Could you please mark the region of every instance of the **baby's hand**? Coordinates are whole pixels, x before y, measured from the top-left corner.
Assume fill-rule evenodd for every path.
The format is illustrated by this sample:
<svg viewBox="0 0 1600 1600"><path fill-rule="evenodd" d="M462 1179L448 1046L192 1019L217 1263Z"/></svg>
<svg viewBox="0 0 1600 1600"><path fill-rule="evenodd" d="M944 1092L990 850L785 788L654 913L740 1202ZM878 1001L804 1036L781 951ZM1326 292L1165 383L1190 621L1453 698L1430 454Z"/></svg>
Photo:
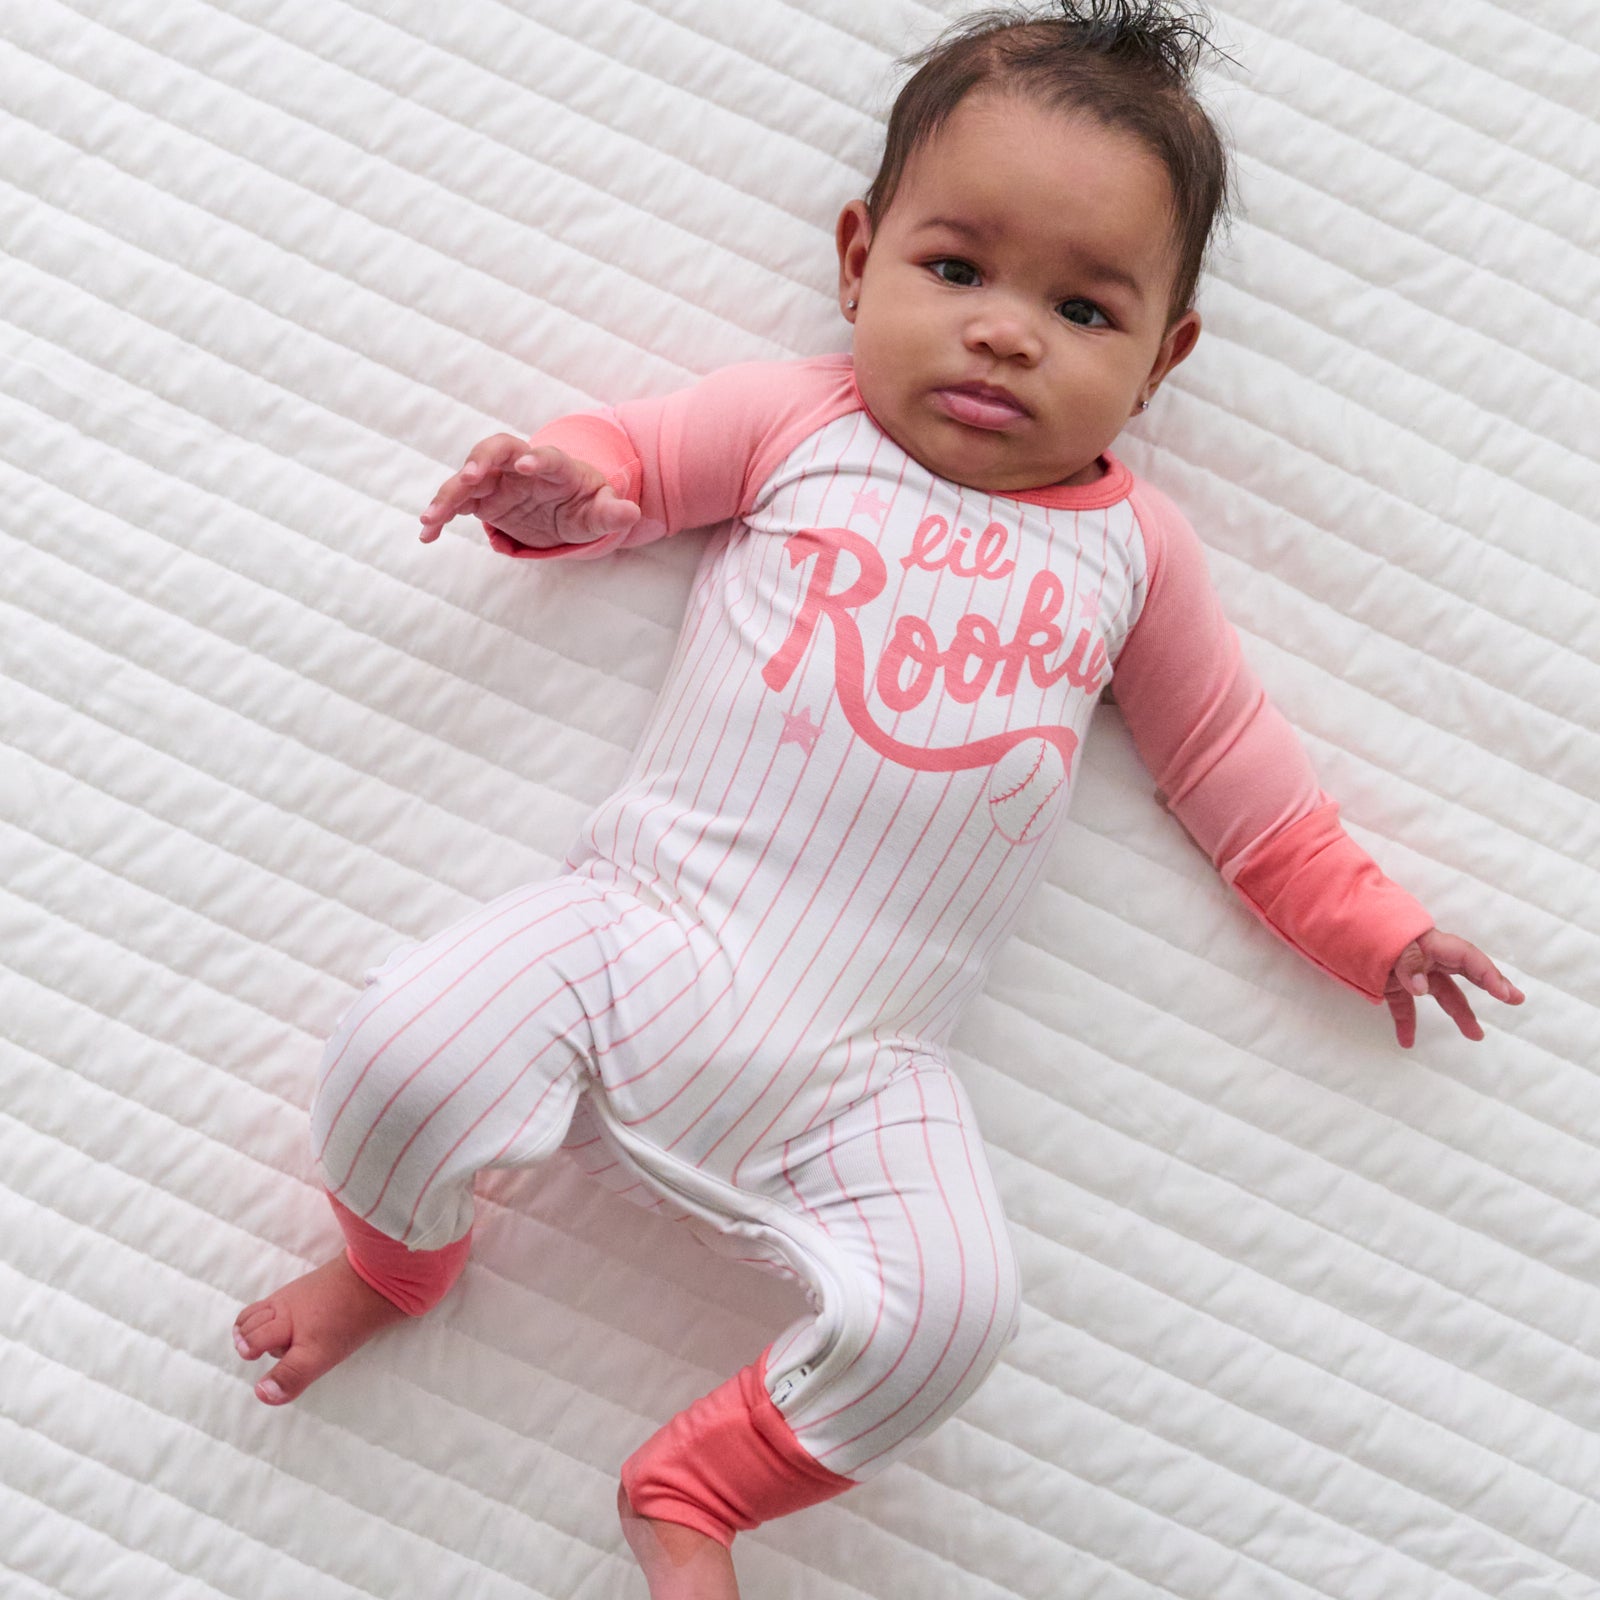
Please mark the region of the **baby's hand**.
<svg viewBox="0 0 1600 1600"><path fill-rule="evenodd" d="M1432 928L1402 950L1389 976L1384 994L1395 1024L1398 1041L1403 1048L1411 1048L1416 1035L1416 1011L1413 997L1431 993L1466 1038L1481 1041L1485 1035L1465 996L1454 981L1454 975L1463 975L1504 1003L1522 1005L1526 996L1504 977L1485 954L1461 938Z"/></svg>
<svg viewBox="0 0 1600 1600"><path fill-rule="evenodd" d="M421 542L433 542L450 519L466 512L490 526L489 543L505 554L520 545L541 548L564 544L585 544L632 527L641 514L637 506L618 496L598 470L551 446L532 447L517 437L499 433L475 445L461 471L446 480L422 514Z"/></svg>

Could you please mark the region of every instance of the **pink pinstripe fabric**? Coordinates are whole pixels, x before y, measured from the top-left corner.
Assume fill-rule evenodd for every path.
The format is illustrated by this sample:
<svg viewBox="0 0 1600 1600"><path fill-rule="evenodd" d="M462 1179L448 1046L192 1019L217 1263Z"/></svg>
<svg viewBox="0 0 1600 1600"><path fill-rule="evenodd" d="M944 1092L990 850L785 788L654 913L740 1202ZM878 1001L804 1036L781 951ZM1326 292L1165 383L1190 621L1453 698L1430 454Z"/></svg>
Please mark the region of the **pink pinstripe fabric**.
<svg viewBox="0 0 1600 1600"><path fill-rule="evenodd" d="M669 679L625 781L592 815L554 882L516 890L385 964L329 1044L312 1123L324 1179L353 1214L415 1249L435 1249L467 1233L477 1170L541 1160L560 1142L603 1184L805 1284L813 1310L776 1338L766 1364L767 1392L803 1447L834 1474L868 1478L900 1457L982 1382L1018 1323L1017 1269L969 1103L945 1062L946 1039L1014 923L1069 799L1078 750L1113 660L1129 725L1212 858L1282 879L1269 830L1310 812L1320 799L1286 729L1263 713L1182 520L1113 460L1098 485L997 498L935 478L896 447L861 408L847 358L727 370L683 395L628 405L553 434L617 456L597 464L638 491L645 515L618 547L733 516L707 547ZM1365 937L1364 973L1397 928ZM1190 738L1204 719L1216 725L1208 747Z"/></svg>
<svg viewBox="0 0 1600 1600"><path fill-rule="evenodd" d="M436 1248L468 1230L473 1174L489 1165L538 1160L563 1139L600 1179L705 1231L737 1224L742 1256L798 1277L818 1310L774 1341L767 1388L805 1448L833 1472L856 1479L882 1470L960 1404L988 1372L1017 1325L1019 1291L1003 1218L967 1099L943 1060L946 1035L1007 933L1044 857L1070 788L1072 755L1096 704L1098 679L1047 672L1084 632L1077 660L1115 651L1140 608L1144 550L1126 503L1054 493L1054 505L993 497L936 479L895 447L856 405L843 404L783 453L738 519L709 546L667 684L623 786L591 816L559 879L512 893L387 964L330 1042L312 1126L327 1185L353 1213L414 1248ZM1060 576L1055 622L1039 622L1041 572ZM994 752L1030 742L1019 775L999 776ZM856 683L854 723L838 692L842 676ZM995 808L1017 801L1020 821L1006 825ZM1014 638L1031 614L1036 638Z"/></svg>

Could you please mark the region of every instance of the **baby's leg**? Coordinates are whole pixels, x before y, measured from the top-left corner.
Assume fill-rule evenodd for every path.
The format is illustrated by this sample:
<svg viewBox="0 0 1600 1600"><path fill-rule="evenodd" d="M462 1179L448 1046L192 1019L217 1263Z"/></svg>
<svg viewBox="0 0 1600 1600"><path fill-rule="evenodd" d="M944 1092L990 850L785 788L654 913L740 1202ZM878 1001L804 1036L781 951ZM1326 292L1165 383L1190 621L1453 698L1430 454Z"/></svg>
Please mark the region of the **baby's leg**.
<svg viewBox="0 0 1600 1600"><path fill-rule="evenodd" d="M941 1062L899 1073L882 1091L774 1154L768 1197L786 1192L799 1221L794 1237L813 1254L820 1315L794 1323L753 1365L673 1419L624 1464L623 1481L633 1512L696 1530L704 1538L730 1544L735 1531L826 1499L884 1470L952 1414L988 1375L1016 1328L1019 1308L1017 1274L1004 1218L965 1094Z"/></svg>
<svg viewBox="0 0 1600 1600"><path fill-rule="evenodd" d="M864 1292L866 1329L855 1336L847 1361L831 1355L819 1367L808 1351L813 1332L800 1322L773 1343L765 1381L798 1440L826 1467L860 1482L884 1472L953 1415L988 1377L1020 1325L1020 1284L1013 1245L966 1090L942 1059L930 1056L897 1073L883 1089L788 1149L788 1175L856 1273Z"/></svg>
<svg viewBox="0 0 1600 1600"><path fill-rule="evenodd" d="M240 1312L234 1326L234 1343L242 1358L251 1362L268 1353L278 1362L255 1386L255 1394L266 1404L283 1404L296 1398L310 1383L348 1356L382 1328L424 1313L444 1297L466 1263L471 1236L437 1250L409 1252L329 1197L347 1242L345 1251Z"/></svg>
<svg viewBox="0 0 1600 1600"><path fill-rule="evenodd" d="M583 989L602 979L607 961L595 939L595 927L628 920L628 904L611 909L587 886L560 879L505 897L378 969L329 1042L311 1113L315 1157L346 1241L346 1251L244 1310L235 1323L235 1343L246 1360L269 1352L280 1359L255 1390L270 1405L290 1400L381 1328L424 1312L441 1299L466 1263L473 1215L472 1181L485 1166L534 1164L562 1142L583 1082L590 1039Z"/></svg>
<svg viewBox="0 0 1600 1600"><path fill-rule="evenodd" d="M617 1499L618 1511L624 1535L646 1578L652 1600L740 1600L730 1552L722 1542L680 1524L641 1517L633 1511L624 1488L619 1486Z"/></svg>

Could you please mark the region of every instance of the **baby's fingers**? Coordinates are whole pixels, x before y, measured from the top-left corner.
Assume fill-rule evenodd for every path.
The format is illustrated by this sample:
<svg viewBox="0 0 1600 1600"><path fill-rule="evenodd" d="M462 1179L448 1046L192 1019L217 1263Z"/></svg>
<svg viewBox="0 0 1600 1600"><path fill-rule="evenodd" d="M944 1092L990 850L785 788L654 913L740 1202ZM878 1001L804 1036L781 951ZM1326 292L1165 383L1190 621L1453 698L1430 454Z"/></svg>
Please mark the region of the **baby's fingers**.
<svg viewBox="0 0 1600 1600"><path fill-rule="evenodd" d="M1415 1043L1417 1018L1415 1002L1411 994L1402 988L1393 988L1385 995L1392 1017L1398 1042L1402 1048L1410 1049Z"/></svg>
<svg viewBox="0 0 1600 1600"><path fill-rule="evenodd" d="M1455 1023L1462 1034L1473 1041L1480 1041L1486 1036L1465 995L1451 977L1440 971L1434 971L1428 974L1429 989L1443 1010Z"/></svg>
<svg viewBox="0 0 1600 1600"><path fill-rule="evenodd" d="M422 529L421 542L433 542L447 522L493 491L499 477L513 458L526 450L525 441L509 434L497 434L479 442L471 451L464 466L442 484L432 500L421 514Z"/></svg>
<svg viewBox="0 0 1600 1600"><path fill-rule="evenodd" d="M1485 954L1474 947L1468 946L1469 953L1463 960L1461 970L1473 983L1504 1003L1519 1005L1525 1001L1525 994L1508 980Z"/></svg>
<svg viewBox="0 0 1600 1600"><path fill-rule="evenodd" d="M562 499L586 489L593 490L604 481L597 471L553 446L525 446L508 464L518 476L536 483L541 497L548 495L551 500Z"/></svg>
<svg viewBox="0 0 1600 1600"><path fill-rule="evenodd" d="M616 494L608 485L599 491L594 498L594 524L603 535L625 533L637 523L641 515L640 507Z"/></svg>
<svg viewBox="0 0 1600 1600"><path fill-rule="evenodd" d="M1477 986L1505 1004L1522 1004L1525 998L1524 994L1502 974L1492 960L1480 948L1457 936L1435 929L1424 935L1419 942L1433 965L1451 973L1464 976Z"/></svg>

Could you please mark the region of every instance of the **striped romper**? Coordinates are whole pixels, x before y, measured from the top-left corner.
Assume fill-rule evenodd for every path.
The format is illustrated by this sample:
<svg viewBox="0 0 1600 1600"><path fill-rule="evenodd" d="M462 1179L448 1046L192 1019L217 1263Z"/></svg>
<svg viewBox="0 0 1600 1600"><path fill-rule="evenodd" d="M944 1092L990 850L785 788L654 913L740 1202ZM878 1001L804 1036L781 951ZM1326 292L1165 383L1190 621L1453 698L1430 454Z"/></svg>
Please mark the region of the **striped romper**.
<svg viewBox="0 0 1600 1600"><path fill-rule="evenodd" d="M721 524L703 557L668 680L623 785L592 814L557 878L515 889L377 969L327 1046L312 1112L313 1150L361 1275L412 1312L436 1302L465 1260L477 1171L539 1162L563 1143L604 1179L801 1282L810 1308L754 1364L664 1427L622 1470L633 1509L730 1540L735 1530L829 1496L888 1467L955 1410L992 1369L1019 1322L1018 1271L969 1099L947 1063L947 1041L1039 875L1065 807L1090 717L1115 667L1116 700L1164 798L1255 914L1324 969L1376 1002L1395 956L1432 921L1347 838L1291 730L1264 698L1210 587L1199 541L1170 504L1108 455L1098 482L996 496L935 477L892 443L862 406L847 355L728 368L681 393L556 422L534 436L598 467L644 514L627 535L517 555L587 559L687 528Z"/></svg>

